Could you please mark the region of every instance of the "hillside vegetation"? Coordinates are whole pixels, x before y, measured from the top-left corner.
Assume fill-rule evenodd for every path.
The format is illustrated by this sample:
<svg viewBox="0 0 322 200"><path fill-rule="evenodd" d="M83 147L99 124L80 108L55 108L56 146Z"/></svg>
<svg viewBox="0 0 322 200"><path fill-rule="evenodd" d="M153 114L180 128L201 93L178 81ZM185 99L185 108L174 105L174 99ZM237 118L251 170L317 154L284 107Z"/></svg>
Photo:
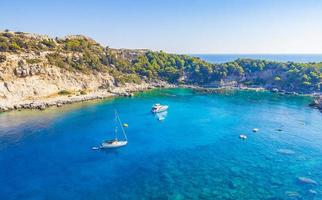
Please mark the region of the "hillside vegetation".
<svg viewBox="0 0 322 200"><path fill-rule="evenodd" d="M23 59L22 57L20 63L30 65L36 64L41 67L48 65L56 66L67 71L80 72L85 74L101 72L111 75L115 80L115 85L121 85L125 83L140 83L142 80L146 82L159 80L163 80L172 83L179 84L191 84L214 87L226 85L235 86L243 85L246 86L259 86L267 88L276 88L281 90L301 92L305 93L318 92L322 92L322 62L318 63L299 63L287 62L287 63L248 59L238 59L232 62L221 64L212 64L195 57L184 55L169 54L161 51L157 52L146 50L113 49L108 47L104 47L88 37L80 36L68 36L64 38L50 38L46 36L37 35L18 32L2 32L0 35L0 64L6 62L8 56L13 54L17 55L22 54L32 54L33 58Z"/></svg>

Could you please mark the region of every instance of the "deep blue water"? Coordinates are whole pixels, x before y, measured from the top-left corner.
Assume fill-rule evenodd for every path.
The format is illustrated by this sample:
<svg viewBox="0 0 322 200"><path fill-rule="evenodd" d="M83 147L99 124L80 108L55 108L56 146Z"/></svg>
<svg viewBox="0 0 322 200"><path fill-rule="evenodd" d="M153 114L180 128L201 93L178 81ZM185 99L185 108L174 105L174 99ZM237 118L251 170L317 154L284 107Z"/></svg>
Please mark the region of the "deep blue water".
<svg viewBox="0 0 322 200"><path fill-rule="evenodd" d="M151 91L139 94L132 98L120 98L55 108L44 111L20 111L0 114L0 197L5 200L18 199L170 199L322 199L322 113L307 106L311 99L307 97L283 96L266 92L236 92L230 91L220 94L200 94L187 89L165 89ZM102 151L95 151L90 148L111 137L114 124L113 108L118 110L121 119L130 125L127 130L129 142L127 146L116 150ZM149 112L151 105L158 102L168 104L170 108L163 121L158 121L154 115ZM299 176L309 178L317 182L309 184L298 181ZM248 140L239 139L239 134L247 134ZM254 127L261 129L256 133L251 132Z"/></svg>
<svg viewBox="0 0 322 200"><path fill-rule="evenodd" d="M290 62L288 61L295 62L305 63L312 62L322 62L322 54L194 54L191 56L196 56L202 58L202 59L212 63L222 63L226 62L233 61L239 58L262 59L267 60L281 62Z"/></svg>

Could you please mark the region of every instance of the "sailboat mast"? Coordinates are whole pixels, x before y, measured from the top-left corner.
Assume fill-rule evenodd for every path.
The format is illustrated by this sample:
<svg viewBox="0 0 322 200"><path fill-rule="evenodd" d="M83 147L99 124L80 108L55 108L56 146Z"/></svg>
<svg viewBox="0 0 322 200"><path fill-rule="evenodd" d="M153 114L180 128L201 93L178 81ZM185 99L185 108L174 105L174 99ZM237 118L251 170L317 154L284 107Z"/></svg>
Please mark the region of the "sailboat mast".
<svg viewBox="0 0 322 200"><path fill-rule="evenodd" d="M115 134L115 138L117 141L118 137L118 128L116 125L114 130ZM117 124L117 114L115 109L115 121Z"/></svg>
<svg viewBox="0 0 322 200"><path fill-rule="evenodd" d="M115 109L116 116L119 122L124 136L126 141L127 141L127 137L125 133L125 131L123 127L122 123L116 110Z"/></svg>

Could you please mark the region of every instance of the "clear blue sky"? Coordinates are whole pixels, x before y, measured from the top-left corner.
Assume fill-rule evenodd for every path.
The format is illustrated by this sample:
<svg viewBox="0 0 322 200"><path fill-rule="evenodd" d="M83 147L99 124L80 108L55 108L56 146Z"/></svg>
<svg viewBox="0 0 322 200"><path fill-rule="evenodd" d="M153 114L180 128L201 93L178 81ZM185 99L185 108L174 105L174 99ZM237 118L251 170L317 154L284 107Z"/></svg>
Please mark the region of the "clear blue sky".
<svg viewBox="0 0 322 200"><path fill-rule="evenodd" d="M318 0L87 0L80 0L76 1L68 0L7 0L0 3L0 29L3 30L7 28L11 30L47 34L51 36L63 36L69 34L81 34L88 35L102 44L117 48L146 48L178 53L322 53L322 1Z"/></svg>

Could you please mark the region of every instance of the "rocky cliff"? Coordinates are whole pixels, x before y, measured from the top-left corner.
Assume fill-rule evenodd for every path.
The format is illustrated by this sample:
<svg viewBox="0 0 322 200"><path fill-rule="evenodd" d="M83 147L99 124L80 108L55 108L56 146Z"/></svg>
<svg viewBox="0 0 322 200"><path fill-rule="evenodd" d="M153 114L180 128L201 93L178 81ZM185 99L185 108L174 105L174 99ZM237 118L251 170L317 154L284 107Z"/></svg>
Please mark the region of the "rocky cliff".
<svg viewBox="0 0 322 200"><path fill-rule="evenodd" d="M27 108L38 108L42 109L48 106L74 102L117 95L130 95L131 92L141 90L158 86L159 82L147 82L143 80L138 80L137 82L121 80L122 74L110 62L108 56L114 55L114 59L119 59L130 60L147 50L138 50L106 49L89 38L82 36L69 36L61 39L57 38L54 39L47 36L23 33L3 32L0 37L0 110L4 111L12 109ZM105 65L100 61L106 58Z"/></svg>

